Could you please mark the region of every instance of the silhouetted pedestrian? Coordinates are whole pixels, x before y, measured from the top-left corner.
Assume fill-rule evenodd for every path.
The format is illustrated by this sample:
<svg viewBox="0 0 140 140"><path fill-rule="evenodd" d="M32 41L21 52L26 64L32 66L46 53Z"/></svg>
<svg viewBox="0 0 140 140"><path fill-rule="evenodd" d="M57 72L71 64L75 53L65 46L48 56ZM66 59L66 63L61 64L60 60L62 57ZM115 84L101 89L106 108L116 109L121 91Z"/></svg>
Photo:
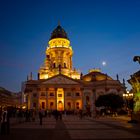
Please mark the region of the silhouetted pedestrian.
<svg viewBox="0 0 140 140"><path fill-rule="evenodd" d="M9 134L10 132L10 121L9 123L10 119L9 121L9 115L7 109L8 108L4 108L3 113L2 111L1 122L1 135L5 134Z"/></svg>
<svg viewBox="0 0 140 140"><path fill-rule="evenodd" d="M83 111L81 110L79 110L79 115L81 120L83 117Z"/></svg>
<svg viewBox="0 0 140 140"><path fill-rule="evenodd" d="M40 109L39 113L40 125L42 125L42 121L43 115L42 111Z"/></svg>
<svg viewBox="0 0 140 140"><path fill-rule="evenodd" d="M62 111L59 111L59 119L62 120Z"/></svg>

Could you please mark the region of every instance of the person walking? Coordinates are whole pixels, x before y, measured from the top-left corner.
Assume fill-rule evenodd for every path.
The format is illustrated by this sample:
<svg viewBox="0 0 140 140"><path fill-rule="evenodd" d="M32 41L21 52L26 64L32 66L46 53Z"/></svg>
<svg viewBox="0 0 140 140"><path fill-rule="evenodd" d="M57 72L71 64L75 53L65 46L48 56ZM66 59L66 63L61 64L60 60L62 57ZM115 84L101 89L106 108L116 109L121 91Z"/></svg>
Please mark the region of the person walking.
<svg viewBox="0 0 140 140"><path fill-rule="evenodd" d="M9 115L7 109L8 108L4 108L3 113L2 111L1 122L1 135L9 134L10 132L10 128Z"/></svg>
<svg viewBox="0 0 140 140"><path fill-rule="evenodd" d="M43 115L42 111L40 109L39 113L40 125L42 125L42 121Z"/></svg>
<svg viewBox="0 0 140 140"><path fill-rule="evenodd" d="M59 111L59 119L62 120L62 111Z"/></svg>

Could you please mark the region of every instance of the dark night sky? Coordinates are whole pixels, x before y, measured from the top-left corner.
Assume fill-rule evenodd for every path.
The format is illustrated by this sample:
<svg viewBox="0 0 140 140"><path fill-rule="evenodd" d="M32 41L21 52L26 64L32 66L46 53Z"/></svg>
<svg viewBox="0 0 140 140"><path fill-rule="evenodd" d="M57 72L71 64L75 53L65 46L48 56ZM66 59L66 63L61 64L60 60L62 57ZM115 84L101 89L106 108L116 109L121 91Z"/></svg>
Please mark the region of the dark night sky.
<svg viewBox="0 0 140 140"><path fill-rule="evenodd" d="M74 66L85 74L92 68L100 68L104 74L105 72L116 80L116 74L119 74L120 80L124 78L127 80L131 77L129 76L140 69L140 64L133 62L133 56L140 55L140 0L8 0L0 0L0 86L12 91L18 92L21 87L21 82L26 80L27 75L32 71L35 79L37 78L37 74L39 67L43 64L45 56L45 50L52 31L57 26L59 19L62 26L67 33L72 45L74 53L73 58ZM102 62L106 61L107 65L103 67ZM131 87L127 84L128 88Z"/></svg>

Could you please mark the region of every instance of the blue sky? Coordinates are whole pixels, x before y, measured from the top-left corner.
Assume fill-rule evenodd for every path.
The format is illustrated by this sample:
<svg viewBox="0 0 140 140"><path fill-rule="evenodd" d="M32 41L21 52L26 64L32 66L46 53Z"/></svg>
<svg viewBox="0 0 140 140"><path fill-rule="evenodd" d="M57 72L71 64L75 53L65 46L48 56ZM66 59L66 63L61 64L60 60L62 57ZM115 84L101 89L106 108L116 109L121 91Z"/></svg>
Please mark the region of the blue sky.
<svg viewBox="0 0 140 140"><path fill-rule="evenodd" d="M33 73L35 79L37 79L37 73L41 65L43 64L45 56L45 50L52 31L56 28L59 20L67 33L74 51L73 59L74 67L75 67L85 74L92 68L100 68L104 74L105 72L116 80L116 74L119 74L121 82L123 78L127 81L130 77L130 75L139 70L140 66L138 63L133 62L133 56L140 55L140 0L68 0L0 0L0 71L0 86L4 87L9 90L17 92L21 89L21 82L26 80L27 75L31 72ZM101 61L106 61L107 65L103 66ZM130 88L130 87L127 83L127 87Z"/></svg>

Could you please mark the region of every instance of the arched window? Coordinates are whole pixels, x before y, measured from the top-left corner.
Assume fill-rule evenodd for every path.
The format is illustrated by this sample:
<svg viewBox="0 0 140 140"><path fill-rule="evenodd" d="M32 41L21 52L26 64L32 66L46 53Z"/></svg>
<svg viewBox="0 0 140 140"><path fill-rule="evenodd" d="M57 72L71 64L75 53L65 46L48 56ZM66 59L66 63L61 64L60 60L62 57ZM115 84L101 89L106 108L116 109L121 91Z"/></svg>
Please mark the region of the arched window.
<svg viewBox="0 0 140 140"><path fill-rule="evenodd" d="M62 103L62 101L57 102L60 103Z"/></svg>
<svg viewBox="0 0 140 140"><path fill-rule="evenodd" d="M61 65L59 63L58 67L60 74L61 72Z"/></svg>

